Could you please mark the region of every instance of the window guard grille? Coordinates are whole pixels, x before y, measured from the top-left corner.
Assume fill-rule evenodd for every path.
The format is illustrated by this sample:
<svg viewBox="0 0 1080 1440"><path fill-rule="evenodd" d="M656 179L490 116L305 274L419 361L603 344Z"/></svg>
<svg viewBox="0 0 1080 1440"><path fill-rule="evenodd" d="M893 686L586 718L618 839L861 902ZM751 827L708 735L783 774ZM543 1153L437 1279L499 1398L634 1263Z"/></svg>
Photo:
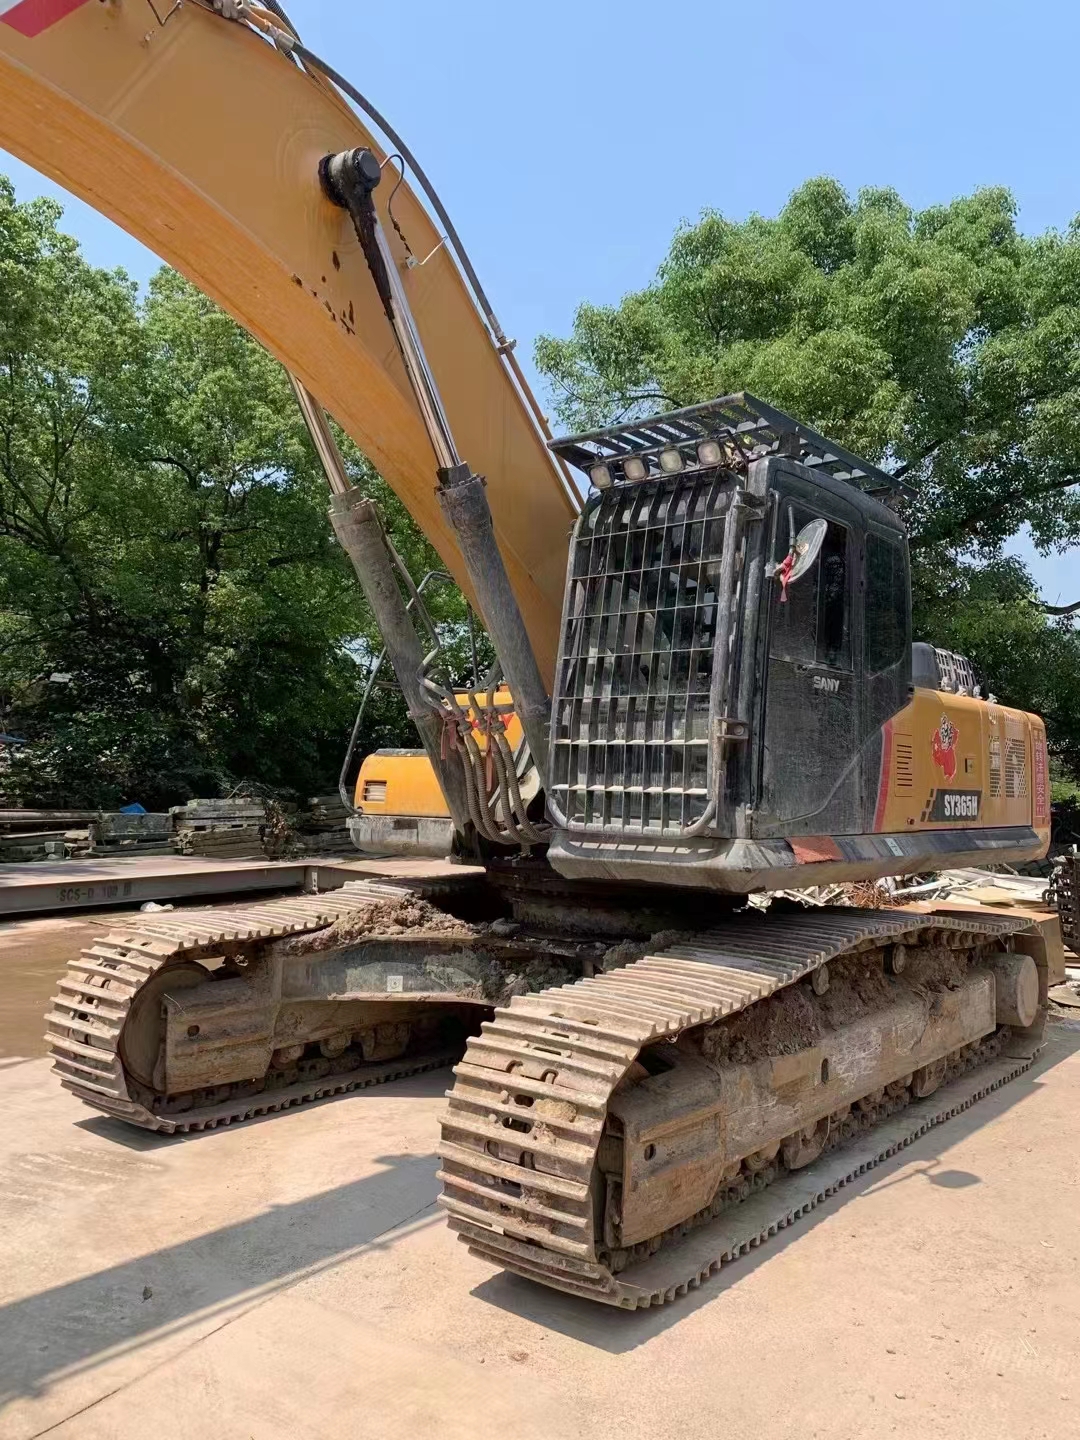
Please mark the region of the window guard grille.
<svg viewBox="0 0 1080 1440"><path fill-rule="evenodd" d="M635 837L677 838L705 822L711 812L710 780L711 688L725 526L738 481L730 472L714 469L609 489L590 501L576 525L553 702L550 799L563 826L572 831Z"/></svg>

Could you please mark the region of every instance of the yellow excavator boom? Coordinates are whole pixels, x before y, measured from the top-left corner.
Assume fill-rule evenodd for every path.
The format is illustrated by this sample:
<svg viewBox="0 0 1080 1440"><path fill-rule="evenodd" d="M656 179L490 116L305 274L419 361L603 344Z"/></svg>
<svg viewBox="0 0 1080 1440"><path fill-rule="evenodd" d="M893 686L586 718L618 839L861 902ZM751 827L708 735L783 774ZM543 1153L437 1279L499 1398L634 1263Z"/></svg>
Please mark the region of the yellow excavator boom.
<svg viewBox="0 0 1080 1440"><path fill-rule="evenodd" d="M325 155L361 146L386 154L332 85L298 66L246 25L227 23L198 3L150 5L139 0L0 0L0 145L63 185L148 246L234 316L320 400L387 480L468 594L469 582L435 495L436 460L349 216L323 196L318 166ZM509 356L500 352L439 230L406 181L393 195L394 216L420 264L412 266L385 209L393 184L382 185L376 199L453 430L476 472L486 476L498 543L541 670L549 684L554 667L570 530L577 508L576 494L546 446L529 395Z"/></svg>

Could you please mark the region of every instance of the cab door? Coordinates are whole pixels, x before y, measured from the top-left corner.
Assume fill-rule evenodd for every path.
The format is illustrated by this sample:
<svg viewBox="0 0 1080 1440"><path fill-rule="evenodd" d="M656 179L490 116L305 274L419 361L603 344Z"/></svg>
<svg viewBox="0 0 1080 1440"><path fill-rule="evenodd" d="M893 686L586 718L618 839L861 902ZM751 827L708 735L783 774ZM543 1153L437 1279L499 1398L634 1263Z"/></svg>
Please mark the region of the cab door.
<svg viewBox="0 0 1080 1440"><path fill-rule="evenodd" d="M860 696L858 687L861 634L857 634L856 580L862 565L859 513L840 498L805 487L803 493L782 493L777 500L772 565L779 568L799 531L815 518L827 520L826 534L815 564L786 590L775 573L766 583L766 616L764 712L759 721L761 739L753 830L755 836L854 833L859 829L860 776L858 754Z"/></svg>

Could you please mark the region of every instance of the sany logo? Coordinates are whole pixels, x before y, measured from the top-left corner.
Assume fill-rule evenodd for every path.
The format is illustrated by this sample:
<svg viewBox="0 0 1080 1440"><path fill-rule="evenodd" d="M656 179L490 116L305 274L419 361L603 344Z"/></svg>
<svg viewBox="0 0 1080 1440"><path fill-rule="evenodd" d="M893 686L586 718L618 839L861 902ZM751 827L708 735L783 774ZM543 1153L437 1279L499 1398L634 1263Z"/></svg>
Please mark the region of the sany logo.
<svg viewBox="0 0 1080 1440"><path fill-rule="evenodd" d="M34 37L85 4L88 0L0 0L0 21L27 37Z"/></svg>

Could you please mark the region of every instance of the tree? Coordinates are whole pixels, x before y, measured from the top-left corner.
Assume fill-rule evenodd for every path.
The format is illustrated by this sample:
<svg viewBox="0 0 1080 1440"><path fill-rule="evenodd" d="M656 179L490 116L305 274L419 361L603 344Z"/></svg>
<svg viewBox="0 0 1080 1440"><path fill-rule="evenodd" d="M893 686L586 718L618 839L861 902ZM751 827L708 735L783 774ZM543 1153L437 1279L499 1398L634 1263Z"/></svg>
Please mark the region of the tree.
<svg viewBox="0 0 1080 1440"><path fill-rule="evenodd" d="M777 217L730 221L714 210L680 227L653 283L614 306L581 305L568 338L541 337L535 359L552 386L560 419L569 430L586 429L744 389L780 406L915 485L918 499L903 507L912 535L917 633L940 644L960 636L1000 696L1047 712L1053 745L1080 764L1080 710L1073 703L1080 648L1070 625L1046 622L1024 567L1002 560L1002 546L1026 524L1043 552L1080 543L1080 224L1032 238L1018 233L1014 200L1004 188L983 189L945 205L915 212L891 189L865 189L853 201L834 180L818 177L797 190Z"/></svg>
<svg viewBox="0 0 1080 1440"><path fill-rule="evenodd" d="M93 269L57 227L60 209L46 200L19 206L7 181L0 181L0 689L7 728L22 731L31 743L6 788L28 803L112 805L136 799L153 808L247 780L281 791L316 793L334 783L377 634L350 566L331 534L325 482L282 369L228 317L173 271L160 270L142 301L124 275ZM350 443L340 436L351 476L377 498L396 543L415 572L437 566L436 557L394 496ZM400 744L411 738L403 708L390 702L372 715L376 737ZM455 635L464 628L464 606L457 590L443 589L434 606Z"/></svg>

